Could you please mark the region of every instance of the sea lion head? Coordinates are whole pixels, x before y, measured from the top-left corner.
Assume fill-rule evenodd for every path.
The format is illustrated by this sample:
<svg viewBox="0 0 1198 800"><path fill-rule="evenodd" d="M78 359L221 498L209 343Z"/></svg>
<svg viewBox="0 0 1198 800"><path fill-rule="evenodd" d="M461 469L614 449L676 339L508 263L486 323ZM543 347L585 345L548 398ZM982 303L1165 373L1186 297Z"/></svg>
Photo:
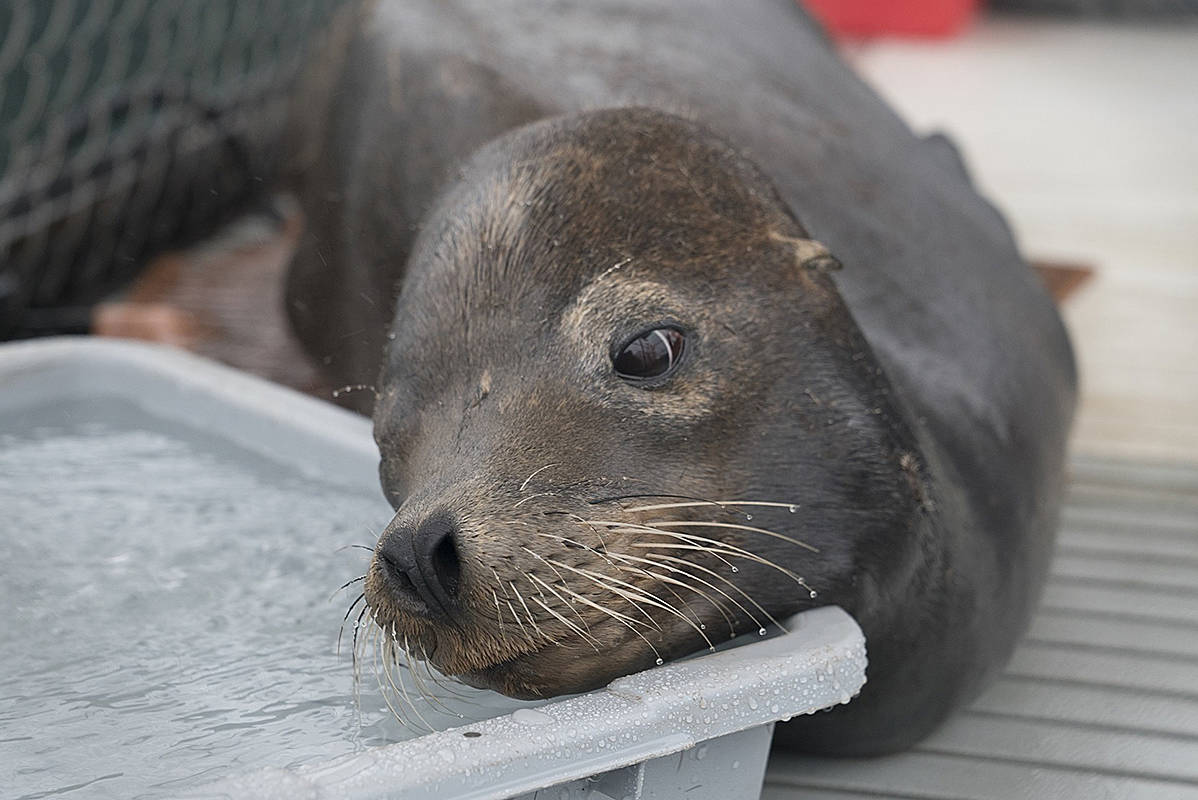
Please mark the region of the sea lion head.
<svg viewBox="0 0 1198 800"><path fill-rule="evenodd" d="M758 167L703 126L664 112L628 108L567 115L520 128L480 149L441 196L422 226L402 283L374 415L382 485L397 512L380 537L364 583L369 612L387 640L466 682L525 699L588 690L627 674L749 632L809 606L835 602L847 607L880 585L870 570L857 568L863 551L888 546L912 500L885 380L828 274L837 261L803 229Z"/></svg>

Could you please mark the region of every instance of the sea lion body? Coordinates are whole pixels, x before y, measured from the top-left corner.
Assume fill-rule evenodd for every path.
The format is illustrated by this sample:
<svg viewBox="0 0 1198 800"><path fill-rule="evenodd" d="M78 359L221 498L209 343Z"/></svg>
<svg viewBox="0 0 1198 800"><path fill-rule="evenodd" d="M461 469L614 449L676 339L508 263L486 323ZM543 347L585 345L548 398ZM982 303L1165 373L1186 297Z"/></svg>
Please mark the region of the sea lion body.
<svg viewBox="0 0 1198 800"><path fill-rule="evenodd" d="M866 632L870 661L867 687L849 706L779 727L779 739L809 750L860 755L904 748L928 732L1005 662L1037 602L1052 548L1076 380L1071 350L1056 309L1020 256L1002 217L975 191L949 144L917 138L837 57L820 33L789 0L748 4L705 1L542 3L382 2L320 72L331 91L305 96L302 145L312 158L300 193L310 228L291 271L288 308L303 342L340 382L378 385L375 413L384 487L398 507L367 580L367 595L383 629L395 623L435 665L477 684L528 697L580 689L704 645L703 631L644 599L647 594L713 626L721 605L741 631L758 612L729 585L725 564L740 557L734 579L774 616L832 602L847 608ZM640 324L678 331L687 341L675 378L647 390L613 378L609 358ZM735 528L674 527L675 536L651 533L699 510L593 511L622 494L780 503L740 509ZM655 567L606 559L577 520L631 519L599 528L628 560L653 552ZM492 634L506 617L508 629L538 621L562 644L506 644L536 632ZM432 565L447 552L453 572L430 590L405 558ZM741 547L802 577L736 555ZM546 585L582 592L582 600L551 596ZM653 626L628 622L638 604ZM697 588L665 585L667 573Z"/></svg>

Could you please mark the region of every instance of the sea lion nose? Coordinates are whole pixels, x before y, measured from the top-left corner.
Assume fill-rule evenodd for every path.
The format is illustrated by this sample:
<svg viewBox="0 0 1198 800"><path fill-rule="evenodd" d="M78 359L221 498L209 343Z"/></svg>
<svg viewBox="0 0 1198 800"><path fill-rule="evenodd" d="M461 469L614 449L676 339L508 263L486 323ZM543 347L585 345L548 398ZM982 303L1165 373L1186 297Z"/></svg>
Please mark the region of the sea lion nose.
<svg viewBox="0 0 1198 800"><path fill-rule="evenodd" d="M414 531L410 528L396 528L388 534L376 550L376 556L387 579L388 586L397 601L411 611L433 617L449 616L455 606L460 581L461 569L455 537L456 527L452 521L442 517L434 517L425 521Z"/></svg>

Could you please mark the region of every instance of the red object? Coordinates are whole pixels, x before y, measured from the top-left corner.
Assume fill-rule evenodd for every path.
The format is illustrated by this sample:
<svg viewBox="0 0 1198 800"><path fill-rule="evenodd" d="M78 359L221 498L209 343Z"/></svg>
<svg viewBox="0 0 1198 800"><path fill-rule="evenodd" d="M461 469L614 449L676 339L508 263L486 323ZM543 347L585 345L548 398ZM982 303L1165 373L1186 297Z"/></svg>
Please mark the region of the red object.
<svg viewBox="0 0 1198 800"><path fill-rule="evenodd" d="M885 35L944 37L959 32L971 18L978 5L977 0L801 0L802 4L835 36L863 37Z"/></svg>

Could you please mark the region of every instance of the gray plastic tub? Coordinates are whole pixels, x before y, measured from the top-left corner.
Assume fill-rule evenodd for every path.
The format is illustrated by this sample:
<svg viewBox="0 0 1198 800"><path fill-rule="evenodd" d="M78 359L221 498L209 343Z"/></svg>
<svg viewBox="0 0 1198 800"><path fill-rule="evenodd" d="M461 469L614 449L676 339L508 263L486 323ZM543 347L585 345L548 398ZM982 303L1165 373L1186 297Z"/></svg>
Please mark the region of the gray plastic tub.
<svg viewBox="0 0 1198 800"><path fill-rule="evenodd" d="M102 340L58 339L0 346L0 653L0 784L8 796L325 798L750 798L760 792L773 722L849 701L864 683L864 640L855 622L837 607L820 608L789 620L789 633L631 675L585 695L530 705L462 687L435 689L439 702L423 707L424 730L406 730L390 714L366 664L358 686L346 650L337 651L338 624L353 595L328 596L361 570L368 553L345 545L371 545L390 512L377 489L377 457L367 420L286 389L175 350Z"/></svg>

